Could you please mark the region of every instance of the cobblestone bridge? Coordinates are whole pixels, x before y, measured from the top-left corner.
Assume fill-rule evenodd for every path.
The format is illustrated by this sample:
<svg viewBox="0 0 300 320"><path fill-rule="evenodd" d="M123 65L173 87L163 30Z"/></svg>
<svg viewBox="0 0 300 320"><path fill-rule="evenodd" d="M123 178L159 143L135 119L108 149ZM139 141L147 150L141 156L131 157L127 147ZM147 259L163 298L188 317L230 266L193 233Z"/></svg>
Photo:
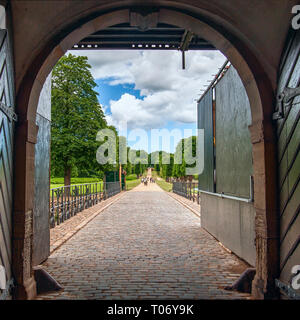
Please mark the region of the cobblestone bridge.
<svg viewBox="0 0 300 320"><path fill-rule="evenodd" d="M247 267L244 263L235 256L229 253L210 235L200 227L200 219L190 210L161 189L155 184L151 183L146 186L140 185L131 191L120 194L115 202L101 212L72 237L53 252L43 266L61 285L64 289L60 292L39 295L37 299L246 299L249 295L223 290L224 286L231 285Z"/></svg>

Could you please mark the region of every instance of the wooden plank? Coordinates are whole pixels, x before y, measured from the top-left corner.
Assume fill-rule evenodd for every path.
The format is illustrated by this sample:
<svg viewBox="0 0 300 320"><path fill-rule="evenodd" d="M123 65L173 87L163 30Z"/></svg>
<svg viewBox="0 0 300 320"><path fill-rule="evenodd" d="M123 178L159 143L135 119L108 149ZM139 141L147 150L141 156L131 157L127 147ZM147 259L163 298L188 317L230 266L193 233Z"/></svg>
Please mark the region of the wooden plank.
<svg viewBox="0 0 300 320"><path fill-rule="evenodd" d="M279 280L290 285L292 277L291 269L294 265L299 264L300 258L299 232L300 228L300 217L299 213L300 209L300 155L299 151L300 147L300 104L300 97L296 97L286 109L285 118L277 122L278 142L278 151L280 163L279 169L280 191L280 210L281 214L280 221L280 266L281 272ZM299 87L300 69L300 34L298 31L288 53L283 67L278 86L278 95L287 86L294 88Z"/></svg>
<svg viewBox="0 0 300 320"><path fill-rule="evenodd" d="M279 155L278 153L280 163L283 158L286 154L288 148L290 148L289 143L290 145L290 140L294 138L295 141L292 143L297 147L299 143L299 130L300 108L300 96L299 98L299 103L298 105L296 101L291 107L287 116L280 139L280 146Z"/></svg>
<svg viewBox="0 0 300 320"><path fill-rule="evenodd" d="M290 80L292 76L295 65L299 56L300 48L299 44L300 42L300 34L298 31L297 33L294 40L283 68L278 85L278 91L279 93L286 87Z"/></svg>
<svg viewBox="0 0 300 320"><path fill-rule="evenodd" d="M282 73L279 80L277 96L283 92L284 88L289 86L293 88L297 86L297 82L298 82L299 85L299 77L297 81L297 77L298 72L299 73L300 64L299 66L300 45L295 41L294 41ZM277 128L278 136L280 137L283 128L286 120L286 118L279 120L277 124ZM300 33L298 31L298 35L296 38L300 43L300 36L299 38ZM285 111L286 112L288 112L288 106Z"/></svg>
<svg viewBox="0 0 300 320"><path fill-rule="evenodd" d="M281 242L286 235L286 234L290 225L293 221L291 220L294 220L298 210L299 210L300 189L300 185L299 183L285 210L282 216L281 217L280 231L281 237Z"/></svg>
<svg viewBox="0 0 300 320"><path fill-rule="evenodd" d="M5 198L8 202L12 203L12 192L11 188L12 184L12 175L11 168L12 164L10 163L9 165L9 161L8 154L11 149L11 145L7 148L6 144L5 133L3 129L1 130L2 127L0 127L0 140L1 144L0 149L0 169L1 183L5 191ZM6 208L10 210L11 204L7 204Z"/></svg>
<svg viewBox="0 0 300 320"><path fill-rule="evenodd" d="M281 243L281 247L282 253L280 259L281 269L283 269L284 265L283 265L288 257L290 251L293 247L296 241L299 236L300 224L300 216L299 214L293 224L288 231L287 234L284 239ZM299 263L295 262L295 265L300 263L298 262Z"/></svg>
<svg viewBox="0 0 300 320"><path fill-rule="evenodd" d="M0 207L2 211L1 214L6 219L2 218L2 220L6 222L5 225L6 226L7 226L9 234L8 236L11 237L10 231L12 227L12 218L10 213L12 209L11 199L8 199L7 194L7 187L4 181L1 178L0 185L0 193L2 197ZM0 167L3 168L3 165L2 167L0 163ZM2 171L2 169L0 172L1 175Z"/></svg>
<svg viewBox="0 0 300 320"><path fill-rule="evenodd" d="M6 241L5 236L1 227L1 224L0 226L0 246L1 256L3 260L3 265L5 268L6 272L6 276L7 280L9 280L11 276L11 260L9 254L8 249L6 245L7 242Z"/></svg>

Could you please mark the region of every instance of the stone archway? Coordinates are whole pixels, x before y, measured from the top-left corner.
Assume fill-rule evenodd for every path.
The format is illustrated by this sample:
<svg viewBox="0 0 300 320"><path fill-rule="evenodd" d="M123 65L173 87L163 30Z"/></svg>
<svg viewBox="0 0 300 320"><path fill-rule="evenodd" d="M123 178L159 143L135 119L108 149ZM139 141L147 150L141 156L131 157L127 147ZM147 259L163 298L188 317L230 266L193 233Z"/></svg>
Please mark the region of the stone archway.
<svg viewBox="0 0 300 320"><path fill-rule="evenodd" d="M227 30L221 29L216 25L171 8L161 7L158 14L158 21L178 26L189 30L209 41L229 59L237 70L246 88L251 106L252 120L252 125L250 129L253 148L255 206L256 212L256 265L257 271L253 286L254 297L261 298L273 297L276 293L274 285L274 279L278 274L278 227L276 193L276 139L272 123L273 103L273 90L271 80L254 53L241 39L235 37ZM116 10L88 19L82 24L75 19L71 29L62 30L60 34L54 34L44 43L43 48L35 57L31 65L27 68L17 94L17 110L20 121L16 129L15 140L17 153L15 160L14 238L13 270L17 283L16 297L20 299L29 299L35 296L36 292L31 260L32 250L32 224L34 189L34 148L37 132L35 122L36 110L41 89L47 76L61 56L79 40L103 28L117 24L130 22L130 8Z"/></svg>

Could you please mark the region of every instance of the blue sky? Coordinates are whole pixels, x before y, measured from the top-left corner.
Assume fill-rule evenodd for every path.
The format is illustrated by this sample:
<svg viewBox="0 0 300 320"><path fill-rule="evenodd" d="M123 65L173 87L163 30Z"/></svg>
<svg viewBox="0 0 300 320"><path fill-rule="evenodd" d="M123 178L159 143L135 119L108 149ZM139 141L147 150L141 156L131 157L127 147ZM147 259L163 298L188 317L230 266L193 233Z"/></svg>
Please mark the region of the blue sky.
<svg viewBox="0 0 300 320"><path fill-rule="evenodd" d="M141 91L134 88L136 86L133 84L126 84L110 85L109 82L115 80L114 78L110 78L106 79L96 79L97 86L96 90L99 94L98 99L101 105L101 106L105 106L105 114L111 116L110 101L112 100L116 101L120 100L122 96L126 93L134 96L138 99L144 100L145 96L141 95ZM195 135L197 134L196 130L197 126L196 122L187 123L183 123L172 121L166 121L163 126L154 127L153 129L167 129L171 131L175 128L181 130L184 136L184 130L192 130L192 134ZM176 146L176 142L170 140L170 148L166 148L161 141L154 151L151 147L151 129L147 129L148 141L148 149L147 147L147 143L143 143L141 146L145 151L150 152L164 149L164 151L170 152L174 152ZM133 147L137 140L132 141L128 140L128 146ZM196 101L195 106L196 108Z"/></svg>
<svg viewBox="0 0 300 320"><path fill-rule="evenodd" d="M181 131L181 138L196 134L197 122L197 105L196 100L200 97L201 89L205 89L205 87L225 61L225 57L219 51L208 51L186 52L186 69L182 71L181 62L181 54L177 51L71 51L72 54L87 56L92 67L92 73L98 86L96 89L99 93L98 99L104 110L108 123L115 126L121 135L126 135L129 147L145 149L148 153L162 149L168 152L174 152L176 145L180 139L179 134L169 146L150 140L152 130L166 129L170 131L175 129ZM135 138L142 129L144 138L139 139ZM136 144L136 140L140 140L140 144Z"/></svg>
<svg viewBox="0 0 300 320"><path fill-rule="evenodd" d="M98 79L94 82L96 82L98 86L97 90L99 94L98 99L101 105L109 106L110 100L118 100L121 98L122 94L127 93L131 94L141 99L144 97L140 95L140 90L138 90L134 89L134 84L126 84L110 85L109 82L115 80L115 79L111 77L112 78L102 79Z"/></svg>

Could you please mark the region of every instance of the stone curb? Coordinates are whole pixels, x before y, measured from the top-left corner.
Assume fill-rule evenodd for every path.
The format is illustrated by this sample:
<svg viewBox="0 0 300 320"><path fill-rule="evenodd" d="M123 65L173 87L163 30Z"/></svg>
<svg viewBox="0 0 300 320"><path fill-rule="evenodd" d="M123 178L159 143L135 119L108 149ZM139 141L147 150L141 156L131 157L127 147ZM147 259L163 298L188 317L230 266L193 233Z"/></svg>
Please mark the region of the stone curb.
<svg viewBox="0 0 300 320"><path fill-rule="evenodd" d="M120 193L118 197L117 197L112 201L105 206L101 208L85 220L78 225L71 231L69 232L60 239L53 243L53 244L50 249L50 255L79 231L84 227L99 214L104 210L122 198L126 192L121 192L123 193Z"/></svg>
<svg viewBox="0 0 300 320"><path fill-rule="evenodd" d="M184 202L180 200L176 197L173 196L171 192L166 192L170 197L177 201L191 211L198 217L200 218L201 216L201 214L194 209Z"/></svg>

